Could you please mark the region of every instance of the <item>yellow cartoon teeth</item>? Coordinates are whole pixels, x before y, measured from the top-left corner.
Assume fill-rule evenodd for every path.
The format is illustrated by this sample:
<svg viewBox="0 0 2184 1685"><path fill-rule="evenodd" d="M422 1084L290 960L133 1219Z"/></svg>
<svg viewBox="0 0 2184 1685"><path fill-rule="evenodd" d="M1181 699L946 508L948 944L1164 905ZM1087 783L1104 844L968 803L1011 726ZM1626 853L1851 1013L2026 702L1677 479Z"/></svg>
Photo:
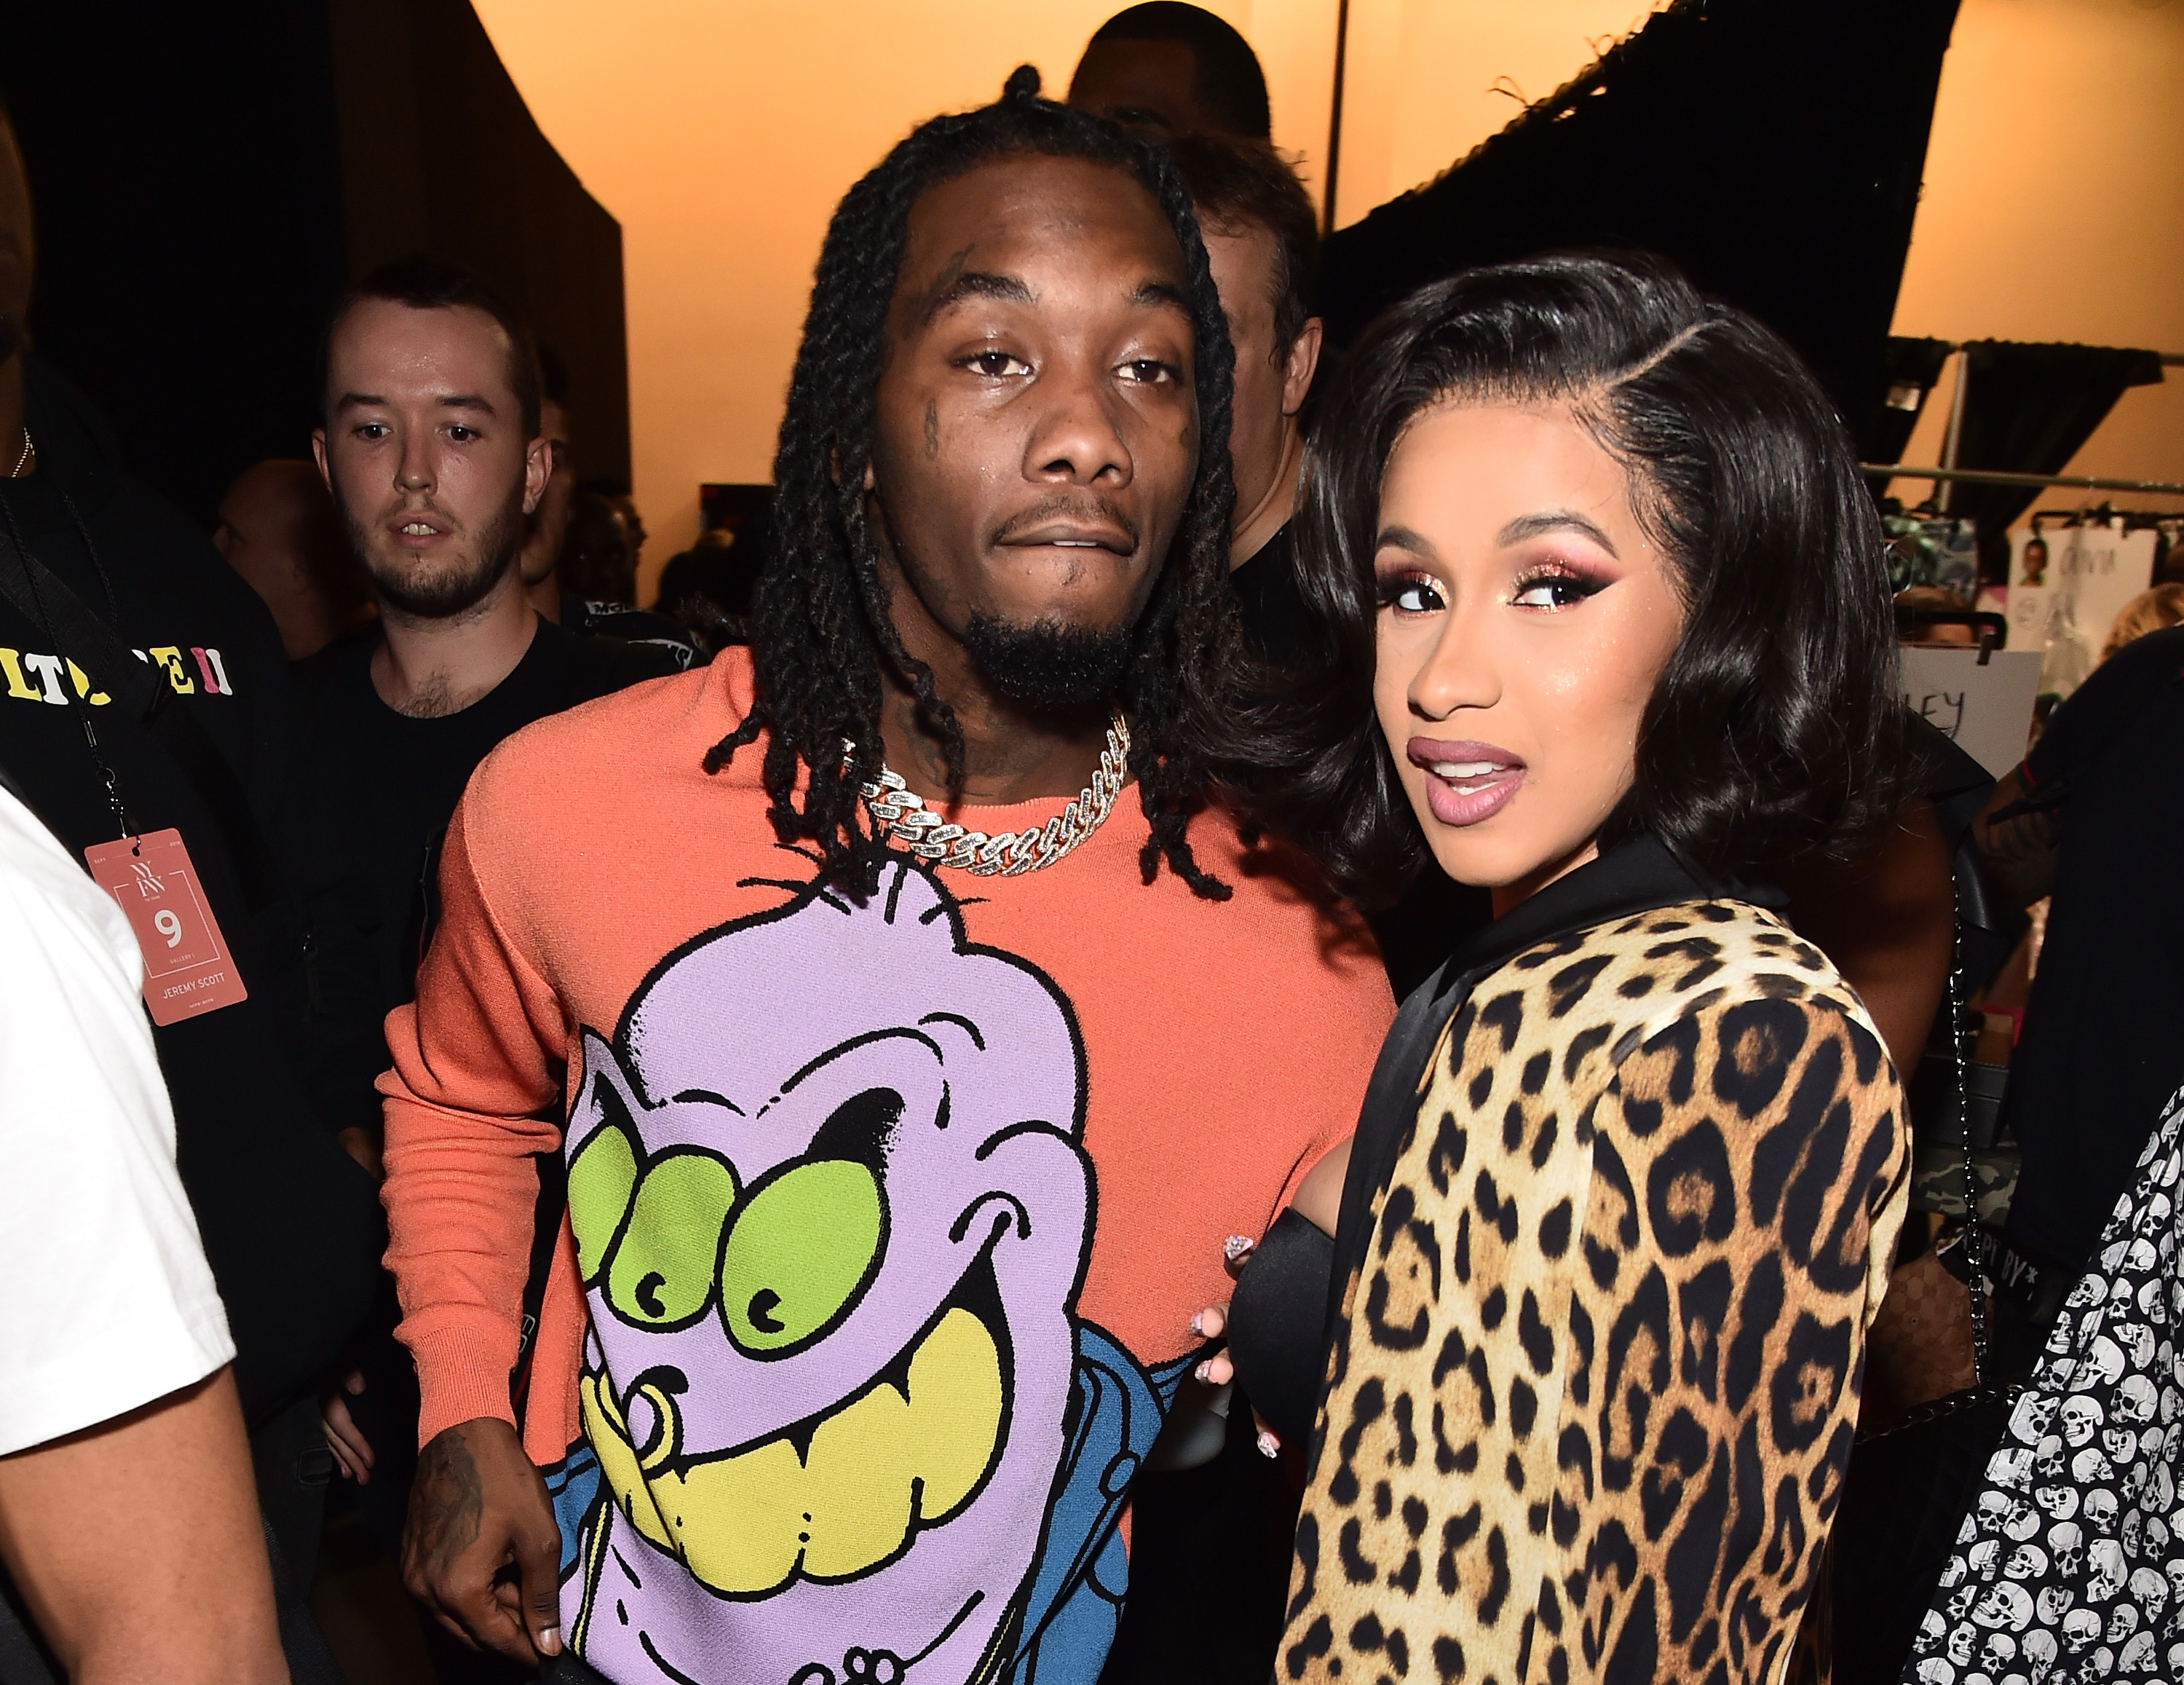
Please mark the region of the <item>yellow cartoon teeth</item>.
<svg viewBox="0 0 2184 1685"><path fill-rule="evenodd" d="M804 1453L784 1435L741 1453L664 1470L659 1452L681 1440L675 1399L663 1388L642 1388L658 1416L643 1459L602 1376L586 1375L581 1393L587 1432L620 1509L647 1538L678 1555L694 1576L718 1593L752 1596L777 1589L795 1574L823 1580L851 1577L900 1552L915 1527L939 1523L972 1495L998 1452L1006 1399L1000 1347L976 1314L958 1306L946 1312L911 1355L905 1390L880 1380L812 1427Z"/></svg>

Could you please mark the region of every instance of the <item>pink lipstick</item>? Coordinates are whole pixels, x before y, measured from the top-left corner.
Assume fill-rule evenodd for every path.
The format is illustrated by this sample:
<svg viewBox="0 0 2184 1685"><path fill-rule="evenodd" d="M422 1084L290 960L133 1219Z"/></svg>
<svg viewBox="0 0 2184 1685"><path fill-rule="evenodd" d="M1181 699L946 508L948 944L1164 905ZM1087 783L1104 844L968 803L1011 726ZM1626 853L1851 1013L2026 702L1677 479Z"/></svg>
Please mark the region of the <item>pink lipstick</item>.
<svg viewBox="0 0 2184 1685"><path fill-rule="evenodd" d="M1491 744L1472 740L1445 740L1413 737L1407 745L1407 758L1428 773L1427 802L1437 822L1462 828L1479 823L1503 808L1523 785L1527 767L1522 757Z"/></svg>

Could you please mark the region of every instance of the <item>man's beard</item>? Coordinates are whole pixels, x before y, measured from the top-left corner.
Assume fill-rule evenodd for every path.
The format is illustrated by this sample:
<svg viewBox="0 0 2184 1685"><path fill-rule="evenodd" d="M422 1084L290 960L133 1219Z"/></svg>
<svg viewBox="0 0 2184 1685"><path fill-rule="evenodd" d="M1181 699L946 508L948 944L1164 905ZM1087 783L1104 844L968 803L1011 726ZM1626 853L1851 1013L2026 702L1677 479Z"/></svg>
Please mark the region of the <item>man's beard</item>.
<svg viewBox="0 0 2184 1685"><path fill-rule="evenodd" d="M362 561L383 605L415 619L436 620L457 617L484 600L516 562L525 533L520 482L507 503L476 531L475 543L466 556L459 553L447 567L431 574L388 566L374 547L375 531L356 518L337 488L334 499L353 550Z"/></svg>
<svg viewBox="0 0 2184 1685"><path fill-rule="evenodd" d="M1132 628L1098 630L1046 620L1023 626L984 614L972 615L962 635L964 645L983 677L1005 697L1041 711L1064 711L1089 707L1112 698L1128 674L1136 652Z"/></svg>

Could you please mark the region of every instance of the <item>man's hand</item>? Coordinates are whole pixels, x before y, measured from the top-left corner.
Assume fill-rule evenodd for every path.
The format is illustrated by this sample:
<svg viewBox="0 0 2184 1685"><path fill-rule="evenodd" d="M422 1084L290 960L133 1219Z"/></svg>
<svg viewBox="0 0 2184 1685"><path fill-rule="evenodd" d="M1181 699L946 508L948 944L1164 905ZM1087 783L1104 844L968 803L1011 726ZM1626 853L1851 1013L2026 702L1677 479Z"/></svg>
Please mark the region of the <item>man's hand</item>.
<svg viewBox="0 0 2184 1685"><path fill-rule="evenodd" d="M415 1475L404 1544L404 1576L408 1587L457 1638L528 1664L562 1651L558 1603L559 1531L542 1477L524 1452L514 1426L499 1419L480 1417L443 1430L422 1449Z"/></svg>

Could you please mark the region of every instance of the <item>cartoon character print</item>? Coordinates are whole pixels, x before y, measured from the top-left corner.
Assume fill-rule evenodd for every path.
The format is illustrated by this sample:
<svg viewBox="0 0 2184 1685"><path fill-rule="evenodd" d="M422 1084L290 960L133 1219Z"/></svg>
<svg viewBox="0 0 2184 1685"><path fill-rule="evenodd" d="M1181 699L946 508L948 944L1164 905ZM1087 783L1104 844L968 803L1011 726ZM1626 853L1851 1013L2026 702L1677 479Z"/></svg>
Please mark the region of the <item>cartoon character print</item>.
<svg viewBox="0 0 2184 1685"><path fill-rule="evenodd" d="M967 942L957 904L928 872L900 861L861 906L821 883L798 887L785 905L706 933L665 960L634 995L614 1042L582 1030L582 1074L566 1134L570 1213L591 1321L579 1391L585 1439L549 1478L565 1526L563 1615L575 1649L607 1679L727 1685L939 1685L1093 1678L1110 1639L1126 1570L1114 1521L1183 1365L1150 1380L1113 1340L1072 1317L1093 1231L1094 1175L1082 1145L1084 1052L1070 1005L1048 978L1019 957Z"/></svg>

